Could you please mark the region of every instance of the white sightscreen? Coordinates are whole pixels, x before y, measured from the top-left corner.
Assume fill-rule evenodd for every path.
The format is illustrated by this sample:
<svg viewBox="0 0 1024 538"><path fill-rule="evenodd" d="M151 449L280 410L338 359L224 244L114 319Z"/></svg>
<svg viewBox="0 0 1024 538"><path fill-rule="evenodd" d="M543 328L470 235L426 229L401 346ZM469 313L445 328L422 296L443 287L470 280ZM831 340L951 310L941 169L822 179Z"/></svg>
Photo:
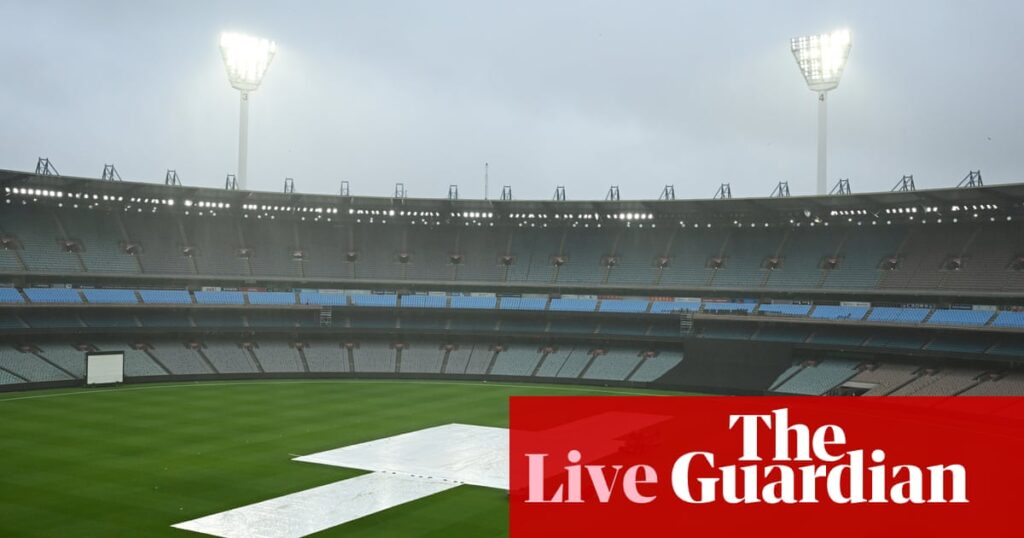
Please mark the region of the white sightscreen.
<svg viewBox="0 0 1024 538"><path fill-rule="evenodd" d="M86 378L87 384L102 384L119 383L123 382L124 372L124 352L102 352L100 353L88 353L86 357Z"/></svg>

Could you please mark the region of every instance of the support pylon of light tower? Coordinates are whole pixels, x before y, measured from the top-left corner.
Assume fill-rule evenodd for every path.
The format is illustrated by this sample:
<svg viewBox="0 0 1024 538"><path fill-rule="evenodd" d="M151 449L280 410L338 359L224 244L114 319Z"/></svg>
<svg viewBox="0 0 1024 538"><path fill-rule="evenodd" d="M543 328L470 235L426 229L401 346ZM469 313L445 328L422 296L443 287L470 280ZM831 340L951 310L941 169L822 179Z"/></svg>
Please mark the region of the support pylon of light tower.
<svg viewBox="0 0 1024 538"><path fill-rule="evenodd" d="M35 173L39 175L56 176L60 175L49 159L42 157L38 157Z"/></svg>
<svg viewBox="0 0 1024 538"><path fill-rule="evenodd" d="M780 181L770 194L770 197L775 198L781 198L790 197L790 189L787 181Z"/></svg>
<svg viewBox="0 0 1024 538"><path fill-rule="evenodd" d="M984 185L980 170L975 171L969 171L968 175L961 180L958 185L959 188L968 188L983 187Z"/></svg>
<svg viewBox="0 0 1024 538"><path fill-rule="evenodd" d="M852 194L852 192L849 179L839 179L836 184L829 193L831 195L848 195Z"/></svg>
<svg viewBox="0 0 1024 538"><path fill-rule="evenodd" d="M105 181L122 181L122 180L114 165L112 164L105 164L102 174L101 179Z"/></svg>
<svg viewBox="0 0 1024 538"><path fill-rule="evenodd" d="M896 184L891 190L891 192L911 192L916 191L916 184L915 186L913 175L904 175Z"/></svg>

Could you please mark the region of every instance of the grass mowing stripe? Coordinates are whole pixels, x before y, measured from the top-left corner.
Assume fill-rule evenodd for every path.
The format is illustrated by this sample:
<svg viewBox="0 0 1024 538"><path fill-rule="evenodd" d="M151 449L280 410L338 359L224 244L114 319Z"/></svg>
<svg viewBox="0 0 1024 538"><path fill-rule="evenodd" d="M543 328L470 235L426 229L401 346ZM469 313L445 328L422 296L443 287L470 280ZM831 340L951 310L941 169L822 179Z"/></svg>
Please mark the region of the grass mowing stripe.
<svg viewBox="0 0 1024 538"><path fill-rule="evenodd" d="M0 479L0 536L187 536L171 524L352 477L363 471L292 462L290 454L307 454L451 422L497 426L507 425L508 396L530 394L659 394L591 387L440 381L331 380L292 380L158 384L99 389L61 389L0 399L0 452L6 459ZM375 537L394 536L500 536L507 532L507 503L504 492L464 486L328 530L317 536Z"/></svg>

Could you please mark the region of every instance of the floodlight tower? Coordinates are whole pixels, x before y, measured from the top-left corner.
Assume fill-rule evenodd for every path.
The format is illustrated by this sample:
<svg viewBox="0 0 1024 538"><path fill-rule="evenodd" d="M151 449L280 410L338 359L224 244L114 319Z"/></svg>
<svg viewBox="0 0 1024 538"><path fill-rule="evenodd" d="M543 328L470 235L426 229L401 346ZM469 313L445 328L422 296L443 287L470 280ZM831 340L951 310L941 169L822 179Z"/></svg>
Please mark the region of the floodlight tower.
<svg viewBox="0 0 1024 538"><path fill-rule="evenodd" d="M798 37L791 39L791 50L810 90L818 93L818 151L817 174L817 194L822 195L827 194L827 173L826 157L827 135L827 118L826 93L838 87L851 47L851 36L849 30L842 29L826 34Z"/></svg>
<svg viewBox="0 0 1024 538"><path fill-rule="evenodd" d="M258 88L276 52L276 43L269 40L236 33L224 32L220 38L220 50L231 86L240 91L240 115L237 182L239 190L247 189L247 143L249 94Z"/></svg>

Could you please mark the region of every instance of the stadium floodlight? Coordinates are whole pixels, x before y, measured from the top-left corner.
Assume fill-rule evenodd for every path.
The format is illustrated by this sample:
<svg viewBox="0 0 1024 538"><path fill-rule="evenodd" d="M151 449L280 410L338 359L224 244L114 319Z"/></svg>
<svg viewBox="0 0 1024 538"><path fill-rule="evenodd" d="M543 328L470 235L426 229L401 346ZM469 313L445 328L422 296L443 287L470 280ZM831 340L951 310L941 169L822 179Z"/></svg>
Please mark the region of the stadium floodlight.
<svg viewBox="0 0 1024 538"><path fill-rule="evenodd" d="M810 90L818 93L818 149L817 194L822 195L827 193L826 173L827 169L826 161L827 123L826 93L838 87L852 44L849 30L843 29L826 34L798 37L791 39L791 50Z"/></svg>
<svg viewBox="0 0 1024 538"><path fill-rule="evenodd" d="M220 36L220 50L231 86L240 91L240 117L237 183L239 189L245 190L247 186L247 151L248 107L249 93L258 88L276 52L276 43L269 40L237 33L225 32Z"/></svg>

